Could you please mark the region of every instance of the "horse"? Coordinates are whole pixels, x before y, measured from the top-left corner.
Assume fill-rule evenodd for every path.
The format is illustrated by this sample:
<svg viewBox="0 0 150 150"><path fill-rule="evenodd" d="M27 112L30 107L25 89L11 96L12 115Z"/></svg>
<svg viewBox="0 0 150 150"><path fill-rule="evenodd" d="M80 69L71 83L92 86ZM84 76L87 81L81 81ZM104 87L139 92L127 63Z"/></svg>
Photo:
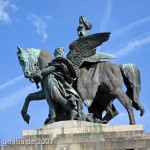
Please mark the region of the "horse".
<svg viewBox="0 0 150 150"><path fill-rule="evenodd" d="M89 111L95 114L96 115L101 113L99 111L97 114L98 107L102 107L101 111L106 110L110 110L112 109L115 113L114 114L109 116L109 120L119 113L117 111L115 108L112 103L112 102L116 97L126 109L128 113L130 122L130 124L135 124L135 120L132 108L132 103L133 99L132 100L128 97L132 97L131 92L129 95L129 92L125 94L122 89L122 78L124 78L122 66L109 62L98 62L94 64L86 64L82 66L79 70L78 77L77 75L76 87L78 92L86 105L89 109ZM30 54L30 56L34 57L34 59L29 59L29 62L25 61L24 60L24 65L21 64L25 77L29 78L32 82L32 80L30 76L33 71L37 70L37 68L42 69L46 67L49 62L53 59L51 55L46 51L44 50L38 49L38 55L35 53L35 49L28 49L24 50L20 48L17 49L19 49L18 54L23 52L23 53L28 51ZM25 103L22 109L22 115L25 121L29 121L30 117L27 113L27 109L30 102L32 98L30 97L31 95L25 101ZM141 115L143 115L144 111L143 107L139 104L135 107L135 104L133 107L141 111ZM38 94L43 96L36 98L41 100L45 98L42 92L44 91L40 91ZM109 103L111 107L112 105L111 109L109 109L108 107ZM41 80L41 85L43 89L43 86L42 82ZM31 55L31 51L34 51L32 55ZM111 111L106 111L110 114ZM94 109L96 108L97 110Z"/></svg>

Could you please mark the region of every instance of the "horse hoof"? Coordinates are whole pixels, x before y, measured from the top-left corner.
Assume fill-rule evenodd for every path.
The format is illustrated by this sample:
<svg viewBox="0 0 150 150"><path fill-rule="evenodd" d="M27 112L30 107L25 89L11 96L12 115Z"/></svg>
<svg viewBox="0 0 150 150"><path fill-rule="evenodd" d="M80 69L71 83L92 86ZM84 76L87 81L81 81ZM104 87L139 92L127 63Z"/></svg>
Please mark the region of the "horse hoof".
<svg viewBox="0 0 150 150"><path fill-rule="evenodd" d="M55 118L47 118L44 123L44 125L51 124L57 121L56 120Z"/></svg>
<svg viewBox="0 0 150 150"><path fill-rule="evenodd" d="M94 118L94 123L107 124L109 122L105 120L101 120L97 118Z"/></svg>
<svg viewBox="0 0 150 150"><path fill-rule="evenodd" d="M107 124L109 122L106 120L102 120L101 124Z"/></svg>
<svg viewBox="0 0 150 150"><path fill-rule="evenodd" d="M143 116L145 112L144 108L140 110L141 114L140 112L140 116Z"/></svg>
<svg viewBox="0 0 150 150"><path fill-rule="evenodd" d="M24 121L29 124L30 116L27 114L23 116Z"/></svg>

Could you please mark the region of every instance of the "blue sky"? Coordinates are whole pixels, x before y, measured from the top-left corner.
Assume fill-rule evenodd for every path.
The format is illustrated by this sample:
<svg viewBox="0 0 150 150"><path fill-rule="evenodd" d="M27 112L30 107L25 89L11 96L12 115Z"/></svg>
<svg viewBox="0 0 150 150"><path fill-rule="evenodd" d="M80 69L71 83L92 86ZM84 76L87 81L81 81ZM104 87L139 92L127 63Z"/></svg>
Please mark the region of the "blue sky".
<svg viewBox="0 0 150 150"><path fill-rule="evenodd" d="M25 98L28 94L37 90L34 85L24 78L23 74L16 55L17 50L16 46L19 45L25 48L40 48L45 49L52 53L56 47L62 45L65 49L65 53L67 54L69 45L73 40L77 39L77 34L76 30L78 25L78 19L80 15L84 15L94 26L88 33L107 32L112 32L110 40L97 49L99 51L113 54L118 58L112 62L119 64L128 63L137 64L141 71L142 81L142 90L140 96L141 102L145 108L146 112L144 116L140 117L138 112L134 110L137 124L143 124L144 129L146 132L150 132L150 103L149 99L150 95L149 89L150 81L149 79L150 75L150 32L150 1L148 0L140 1L142 0L128 0L124 1L116 0L100 0L94 1L88 0L84 1L76 0L71 0L39 1L35 0L29 1L11 0L0 0L0 50L1 48L0 63L1 72L0 79L0 139L8 139L21 138L22 130L34 129L42 126L44 121L47 117L48 113L48 107L46 101L31 102L29 109L29 113L31 117L30 125L26 124L23 120L20 112ZM114 103L120 114L109 123L112 124L128 124L129 122L126 110L123 107L116 99Z"/></svg>

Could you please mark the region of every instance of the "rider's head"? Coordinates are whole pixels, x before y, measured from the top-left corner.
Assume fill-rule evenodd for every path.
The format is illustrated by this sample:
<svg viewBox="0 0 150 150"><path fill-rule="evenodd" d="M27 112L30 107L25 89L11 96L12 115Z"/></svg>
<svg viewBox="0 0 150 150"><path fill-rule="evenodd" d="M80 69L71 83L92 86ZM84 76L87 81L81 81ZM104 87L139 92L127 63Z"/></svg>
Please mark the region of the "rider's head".
<svg viewBox="0 0 150 150"><path fill-rule="evenodd" d="M60 47L57 47L54 52L54 56L57 57L64 57L64 49L61 45Z"/></svg>

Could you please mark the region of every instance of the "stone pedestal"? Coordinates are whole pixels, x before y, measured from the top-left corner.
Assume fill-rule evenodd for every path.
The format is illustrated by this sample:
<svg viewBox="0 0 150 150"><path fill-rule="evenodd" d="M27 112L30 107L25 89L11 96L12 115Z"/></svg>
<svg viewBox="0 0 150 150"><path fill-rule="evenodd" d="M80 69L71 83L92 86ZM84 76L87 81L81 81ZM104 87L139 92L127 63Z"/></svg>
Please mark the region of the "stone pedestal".
<svg viewBox="0 0 150 150"><path fill-rule="evenodd" d="M23 138L15 141L16 143L11 144L7 146L2 147L1 146L2 150L150 150L150 134L145 134L143 131L143 126L141 125L104 125L100 124L81 121L60 121L62 122L58 122L51 124L47 125L35 130L24 130L23 133Z"/></svg>

